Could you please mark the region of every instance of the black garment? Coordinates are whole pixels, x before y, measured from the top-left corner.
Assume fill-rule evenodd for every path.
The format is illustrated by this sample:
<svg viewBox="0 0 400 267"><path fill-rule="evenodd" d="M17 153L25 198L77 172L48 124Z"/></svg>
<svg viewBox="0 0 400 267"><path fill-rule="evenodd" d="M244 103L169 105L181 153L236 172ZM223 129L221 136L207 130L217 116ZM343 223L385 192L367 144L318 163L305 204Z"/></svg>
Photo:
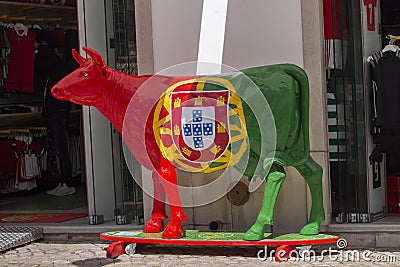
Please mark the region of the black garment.
<svg viewBox="0 0 400 267"><path fill-rule="evenodd" d="M376 123L381 126L382 129L400 129L400 55L400 51L395 52L391 51L383 52L379 51L373 55L373 59L370 61L371 65L372 82L376 108Z"/></svg>
<svg viewBox="0 0 400 267"><path fill-rule="evenodd" d="M48 78L45 85L44 101L43 112L43 116L45 117L54 112L63 111L69 111L71 107L71 103L68 101L62 101L57 99L52 96L51 92L51 88L59 81L73 71L73 69L68 63L57 56L56 55L52 55L50 71Z"/></svg>
<svg viewBox="0 0 400 267"><path fill-rule="evenodd" d="M66 30L65 33L65 45L67 54L66 55L66 62L75 69L79 67L79 65L73 57L72 53L72 49L78 50L79 44L78 30Z"/></svg>
<svg viewBox="0 0 400 267"><path fill-rule="evenodd" d="M371 113L373 129L372 131L373 139L375 144L382 144L381 148L383 152L388 152L399 149L400 145L400 62L400 51L394 52L390 50L385 52L379 51L373 54L370 60L371 72L371 105L372 115Z"/></svg>
<svg viewBox="0 0 400 267"><path fill-rule="evenodd" d="M60 173L59 182L65 184L70 187L75 185L72 179L72 170L71 161L69 156L68 139L68 125L69 111L58 111L50 114L45 118L47 126L49 141L51 149L55 153L59 160L60 166Z"/></svg>
<svg viewBox="0 0 400 267"><path fill-rule="evenodd" d="M52 54L52 49L50 45L46 43L42 44L39 44L36 50L35 58L34 63L34 93L37 95L43 96L47 80L51 71L53 55Z"/></svg>
<svg viewBox="0 0 400 267"><path fill-rule="evenodd" d="M50 147L59 159L60 167L60 183L66 183L69 187L73 186L71 161L69 156L68 145L68 120L71 104L67 101L61 101L53 97L51 93L51 88L59 81L74 70L68 65L66 61L57 56L52 54L52 63L46 83L44 97L44 102L42 114L47 124Z"/></svg>

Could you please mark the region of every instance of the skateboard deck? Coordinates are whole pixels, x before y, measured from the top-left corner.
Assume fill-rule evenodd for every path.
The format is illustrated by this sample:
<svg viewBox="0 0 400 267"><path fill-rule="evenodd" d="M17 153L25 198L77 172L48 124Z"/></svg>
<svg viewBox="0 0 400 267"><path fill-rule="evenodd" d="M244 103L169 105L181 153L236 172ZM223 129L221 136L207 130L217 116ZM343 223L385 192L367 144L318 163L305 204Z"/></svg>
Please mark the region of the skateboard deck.
<svg viewBox="0 0 400 267"><path fill-rule="evenodd" d="M243 240L244 232L206 232L195 230L186 230L183 237L179 239L165 239L161 238L161 233L145 233L140 230L134 230L130 231L118 231L108 232L100 234L101 239L115 242L110 244L107 250L107 258L115 258L125 253L130 254L134 254L136 244L151 245L184 245L207 246L278 246L277 252L284 249L287 252L294 250L299 246L335 243L339 240L338 236L325 234L311 235L301 235L297 233L264 233L264 239L257 241L249 241Z"/></svg>

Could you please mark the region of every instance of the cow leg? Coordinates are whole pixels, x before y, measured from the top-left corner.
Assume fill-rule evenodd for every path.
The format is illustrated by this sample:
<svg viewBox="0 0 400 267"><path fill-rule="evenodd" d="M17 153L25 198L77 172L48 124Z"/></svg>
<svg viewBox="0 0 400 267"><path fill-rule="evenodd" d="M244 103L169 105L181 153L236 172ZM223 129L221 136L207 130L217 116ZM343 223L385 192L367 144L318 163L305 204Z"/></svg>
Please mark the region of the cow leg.
<svg viewBox="0 0 400 267"><path fill-rule="evenodd" d="M157 171L160 176L162 184L168 198L169 203L170 207L171 216L170 220L165 229L162 235L163 238L181 238L183 235L182 222L187 220L186 216L183 210L178 189L177 184L176 174L174 166L166 159L161 156L160 163L160 167Z"/></svg>
<svg viewBox="0 0 400 267"><path fill-rule="evenodd" d="M162 227L163 221L167 218L165 210L165 191L160 181L160 177L156 171L152 171L152 177L154 188L153 208L152 212L152 216L144 228L143 231L149 233L157 233L161 231Z"/></svg>
<svg viewBox="0 0 400 267"><path fill-rule="evenodd" d="M256 222L245 234L243 238L250 241L260 240L264 238L265 229L269 226L273 225L273 219L274 209L277 197L282 184L286 176L284 168L282 166L274 164L271 168L266 180L262 206L258 216Z"/></svg>
<svg viewBox="0 0 400 267"><path fill-rule="evenodd" d="M322 178L323 170L321 166L317 163L309 155L309 157L304 164L298 166L294 166L305 179L309 187L311 194L312 200L312 204L309 221L305 226L301 229L300 234L307 235L315 235L319 233L320 223L325 220L325 216L323 204L322 183Z"/></svg>

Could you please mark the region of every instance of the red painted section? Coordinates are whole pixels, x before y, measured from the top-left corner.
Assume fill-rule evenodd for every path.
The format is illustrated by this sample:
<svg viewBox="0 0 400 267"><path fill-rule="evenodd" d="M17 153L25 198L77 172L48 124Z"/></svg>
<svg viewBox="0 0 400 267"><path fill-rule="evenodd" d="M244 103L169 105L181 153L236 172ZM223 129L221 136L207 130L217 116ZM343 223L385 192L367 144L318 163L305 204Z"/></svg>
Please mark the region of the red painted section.
<svg viewBox="0 0 400 267"><path fill-rule="evenodd" d="M100 234L100 238L104 240L115 241L120 241L128 243L152 244L181 245L208 246L263 246L267 245L272 246L291 245L295 246L302 245L312 245L323 244L336 243L340 237L322 239L306 240L270 240L266 239L258 241L234 240L197 240L175 239L144 238L129 238L110 236Z"/></svg>
<svg viewBox="0 0 400 267"><path fill-rule="evenodd" d="M72 53L76 61L80 64L79 68L58 82L52 89L53 96L61 100L67 100L81 105L94 106L122 133L124 139L130 150L141 165L148 169L153 171L153 179L156 196L161 198L154 202L154 208L149 225L145 227L145 231L154 231L162 226L156 221L165 219L165 196L168 197L171 213L170 221L163 233L163 238L177 238L182 237L181 222L186 220L176 183L176 174L174 166L162 156L155 139L152 126L155 106L157 102L169 86L190 77L182 77L146 76L134 76L123 73L108 67L99 53L87 47L82 48L91 58L85 59L73 49ZM128 105L134 106L127 114ZM125 118L129 123L123 124Z"/></svg>

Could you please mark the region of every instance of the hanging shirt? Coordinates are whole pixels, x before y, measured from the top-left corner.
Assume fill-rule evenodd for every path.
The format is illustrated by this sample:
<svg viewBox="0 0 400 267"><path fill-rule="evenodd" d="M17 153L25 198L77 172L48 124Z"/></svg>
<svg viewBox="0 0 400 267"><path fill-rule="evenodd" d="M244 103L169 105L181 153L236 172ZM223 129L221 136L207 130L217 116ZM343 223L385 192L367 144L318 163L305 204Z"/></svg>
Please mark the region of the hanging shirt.
<svg viewBox="0 0 400 267"><path fill-rule="evenodd" d="M2 26L0 28L0 66L1 70L0 74L0 78L3 79L7 78L8 71L8 67L10 52L10 45L6 32L5 28Z"/></svg>
<svg viewBox="0 0 400 267"><path fill-rule="evenodd" d="M34 45L35 35L34 31L28 30L25 32L22 30L17 30L13 28L7 28L6 33L10 43L11 52L10 55L10 60L8 66L8 76L5 80L6 90L8 92L18 92L33 93L34 89L33 82L34 67L35 49Z"/></svg>
<svg viewBox="0 0 400 267"><path fill-rule="evenodd" d="M373 54L372 58L370 60L371 72L372 76L373 94L374 101L373 110L376 114L376 124L380 125L383 130L396 129L400 129L400 54L400 49L396 52L392 51L383 52L379 51Z"/></svg>
<svg viewBox="0 0 400 267"><path fill-rule="evenodd" d="M64 29L60 27L58 27L54 29L54 45L57 46L64 46L65 44L65 34L66 34Z"/></svg>
<svg viewBox="0 0 400 267"><path fill-rule="evenodd" d="M400 147L400 62L400 50L394 51L389 50L385 52L379 51L373 54L369 59L371 70L371 113L373 130L371 131L373 136L373 143L381 145L381 150L384 152L397 151Z"/></svg>
<svg viewBox="0 0 400 267"><path fill-rule="evenodd" d="M14 178L16 173L16 162L17 158L15 153L16 145L14 140L1 140L0 143L0 180L9 180Z"/></svg>
<svg viewBox="0 0 400 267"><path fill-rule="evenodd" d="M330 69L344 69L347 58L348 42L346 39L345 33L348 32L347 27L347 17L342 15L347 13L347 8L345 4L341 3L341 0L323 0L324 31L325 53L325 66Z"/></svg>

